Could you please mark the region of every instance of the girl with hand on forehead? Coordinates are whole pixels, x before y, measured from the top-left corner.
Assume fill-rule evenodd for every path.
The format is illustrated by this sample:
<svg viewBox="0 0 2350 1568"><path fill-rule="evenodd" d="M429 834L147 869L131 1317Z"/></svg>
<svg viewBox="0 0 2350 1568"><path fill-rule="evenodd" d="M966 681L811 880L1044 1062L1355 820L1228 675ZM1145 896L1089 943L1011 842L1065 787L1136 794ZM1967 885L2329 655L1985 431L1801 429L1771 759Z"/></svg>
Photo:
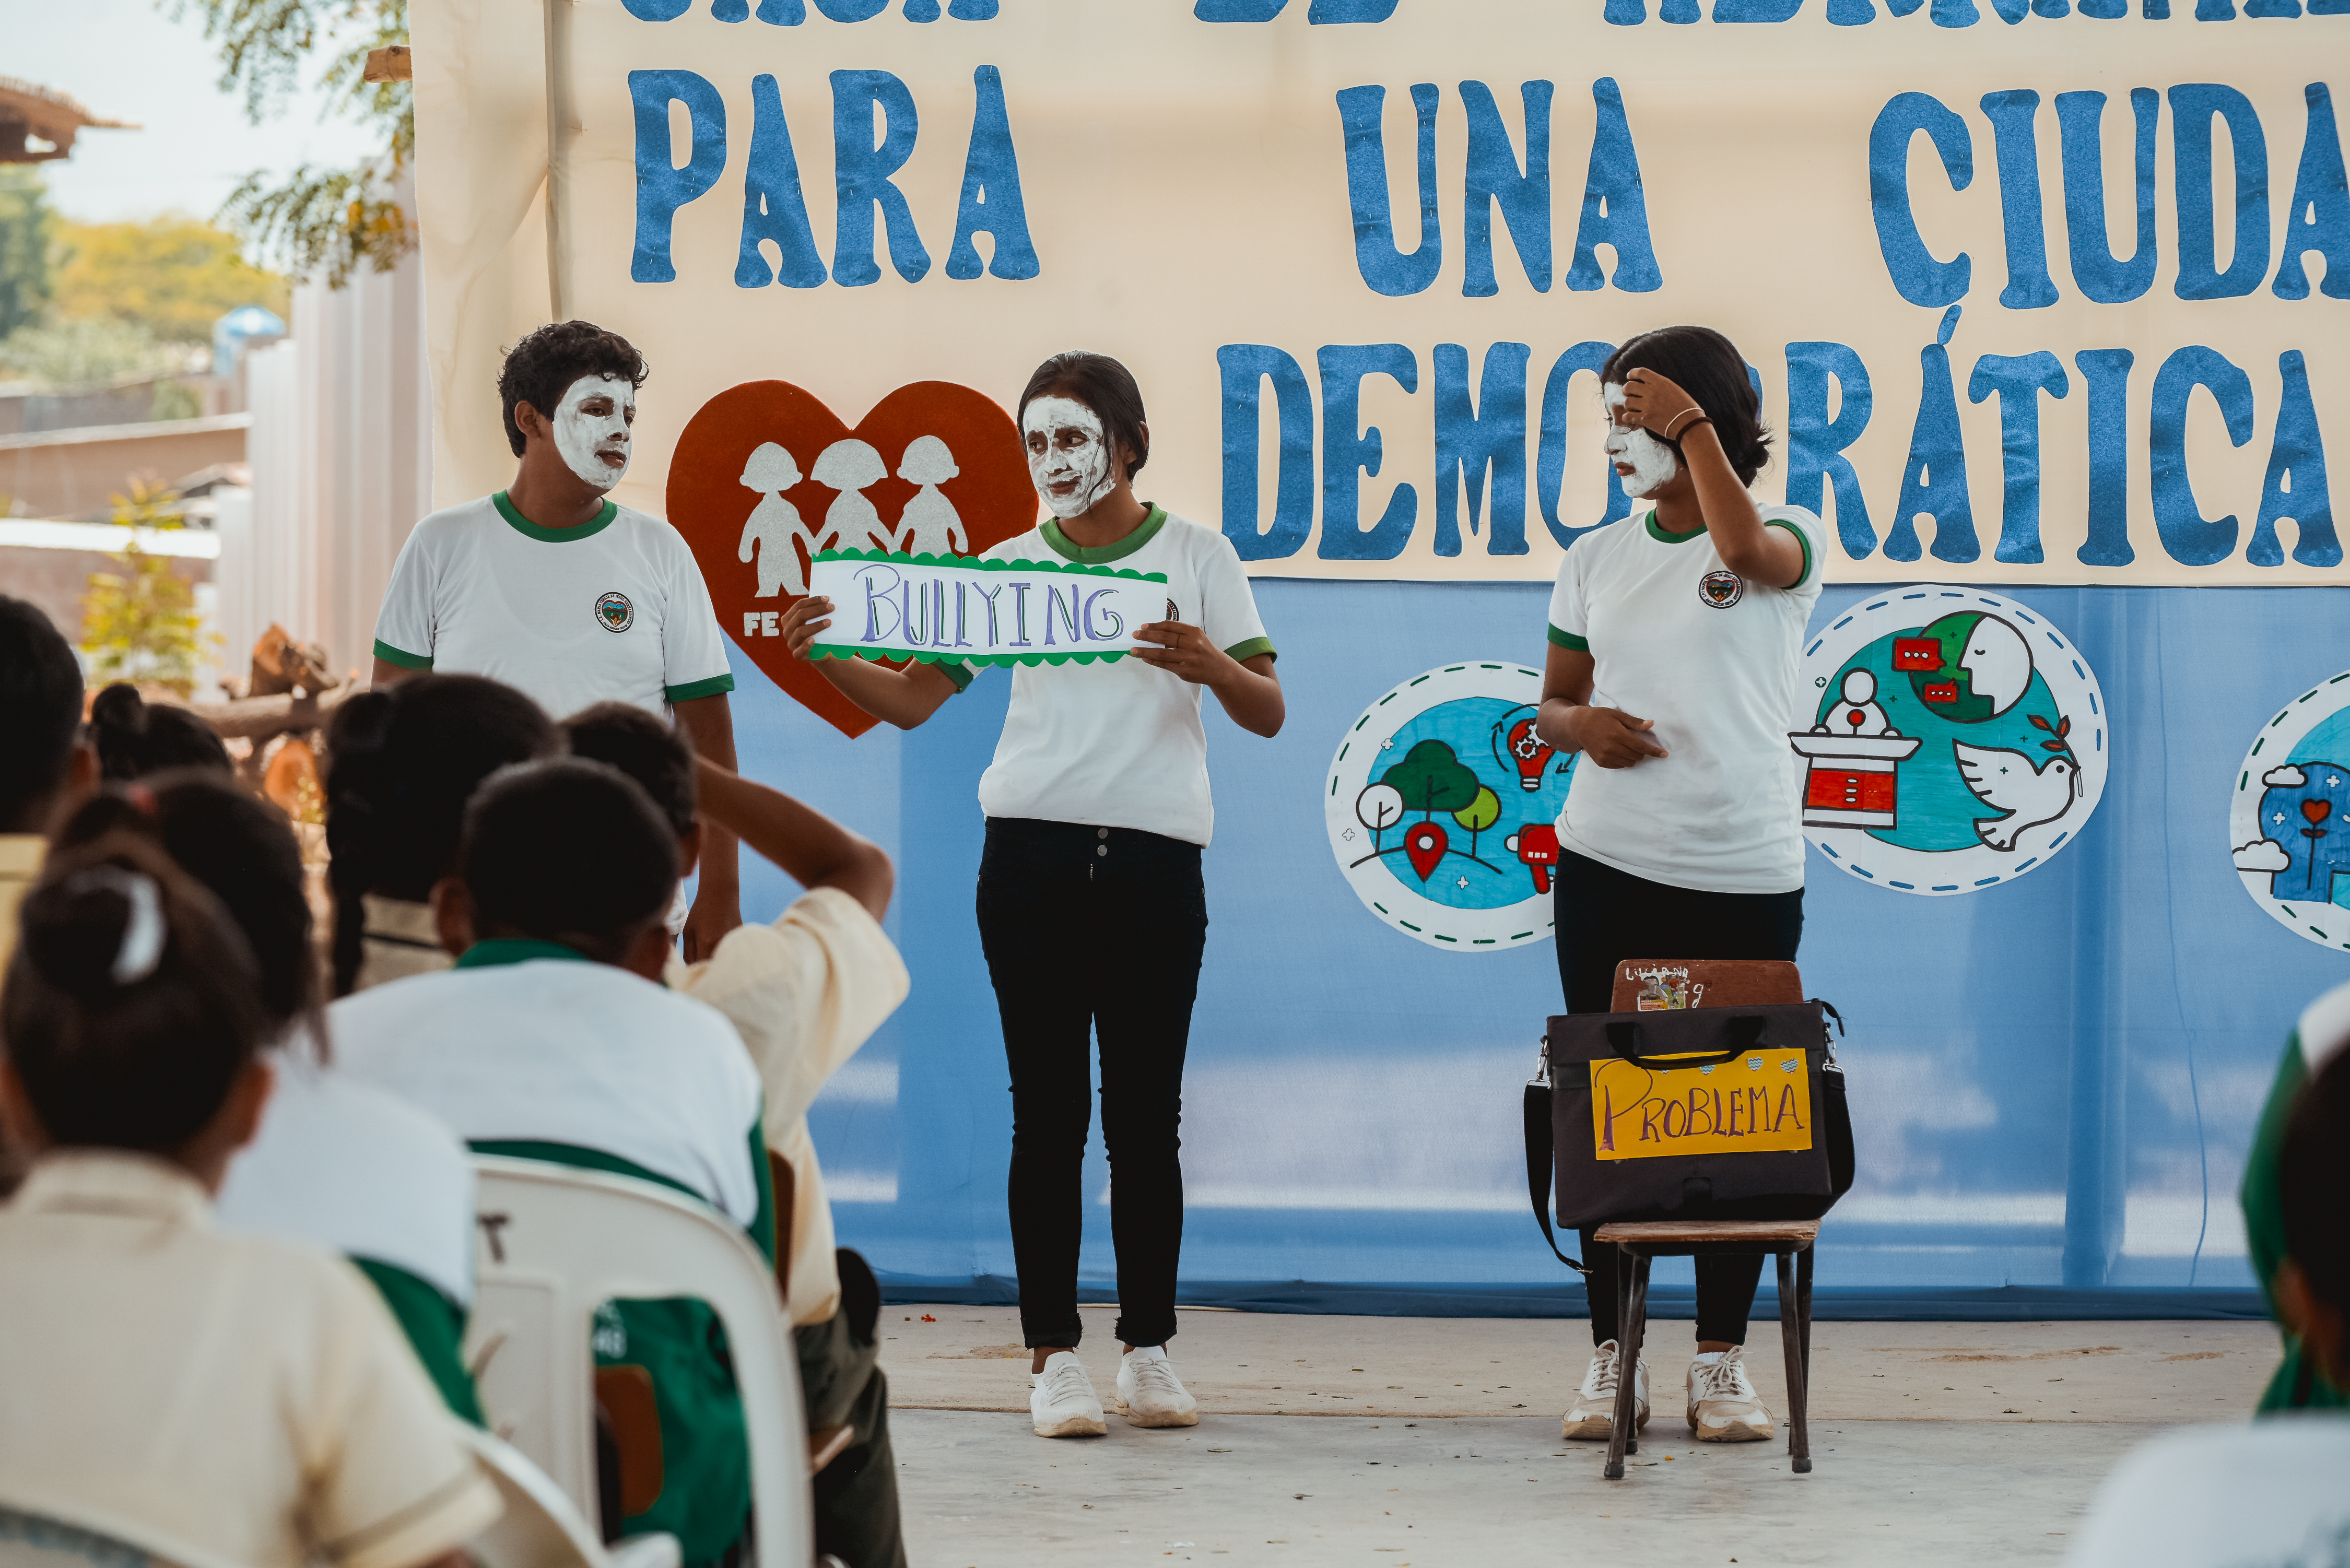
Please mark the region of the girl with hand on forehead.
<svg viewBox="0 0 2350 1568"><path fill-rule="evenodd" d="M1137 498L1132 483L1150 454L1140 390L1122 364L1101 355L1070 351L1049 358L1032 376L1016 410L1034 482L1049 516L1037 527L983 552L987 559L1077 562L1166 576L1167 615L1136 633L1147 646L1118 661L1017 667L1001 740L978 790L987 826L976 909L1011 1068L1015 1127L1008 1194L1025 1343L1032 1351L1032 1420L1039 1437L1104 1434L1103 1410L1076 1350L1082 1334L1076 1296L1083 1195L1079 1182L1092 1102L1088 1032L1099 1039L1103 1133L1112 1168L1111 1214L1124 1347L1116 1386L1132 1426L1195 1426L1198 1407L1168 1363L1183 1214L1178 1134L1182 1068L1208 921L1200 860L1213 826L1201 693L1210 691L1240 728L1271 738L1285 715L1274 659L1237 555L1223 535ZM867 712L910 730L970 683L975 672L956 663L912 663L900 671L862 659L821 659L813 668ZM794 605L781 623L794 654L805 659L835 606L814 596ZM1084 961L1071 961L1071 938L1083 932Z"/></svg>
<svg viewBox="0 0 2350 1568"><path fill-rule="evenodd" d="M1611 424L1606 448L1625 494L1650 504L1620 522L1581 535L1568 549L1552 598L1539 736L1563 753L1583 753L1556 826L1561 854L1555 884L1555 953L1568 1012L1609 1012L1616 965L1626 960L1794 960L1802 930L1805 849L1788 731L1800 729L1799 653L1825 555L1820 518L1801 507L1759 504L1747 488L1768 458L1768 437L1742 355L1719 331L1681 325L1639 335L1617 349L1600 372ZM1688 1376L1687 1420L1700 1441L1765 1440L1774 1428L1743 1367L1742 1345L1762 1262L1759 1256L1697 1259L1697 1353ZM1596 1352L1563 1430L1568 1439L1607 1440L1617 1385L1617 1251L1583 1231ZM1637 1422L1648 1419L1645 1361L1635 1376Z"/></svg>

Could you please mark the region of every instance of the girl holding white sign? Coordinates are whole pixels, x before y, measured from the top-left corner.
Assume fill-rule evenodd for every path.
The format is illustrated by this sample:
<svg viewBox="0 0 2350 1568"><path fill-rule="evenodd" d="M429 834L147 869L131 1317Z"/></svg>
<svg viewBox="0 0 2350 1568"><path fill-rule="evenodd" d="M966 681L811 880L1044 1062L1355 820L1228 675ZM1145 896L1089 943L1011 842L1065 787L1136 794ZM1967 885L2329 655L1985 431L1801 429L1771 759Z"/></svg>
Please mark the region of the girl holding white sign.
<svg viewBox="0 0 2350 1568"><path fill-rule="evenodd" d="M1651 510L1577 537L1561 566L1549 613L1548 656L1537 733L1560 752L1583 753L1556 826L1561 851L1555 889L1556 958L1569 1012L1610 1011L1615 966L1625 959L1793 960L1801 935L1805 849L1787 734L1797 723L1799 651L1825 556L1820 519L1802 507L1758 505L1746 488L1768 459L1767 437L1742 355L1720 332L1684 325L1640 335L1616 350L1600 373L1612 423L1607 448L1626 494L1651 502ZM1742 1348L1761 1256L1696 1259L1698 1353L1689 1371L1687 1418L1700 1441L1765 1440L1774 1428L1743 1367ZM1607 1439L1617 1386L1617 1251L1583 1233L1596 1352L1564 1428L1566 1438ZM1635 1370L1637 1421L1647 1421L1646 1363Z"/></svg>
<svg viewBox="0 0 2350 1568"><path fill-rule="evenodd" d="M1032 1351L1032 1419L1040 1437L1104 1434L1103 1410L1076 1351L1082 1334L1076 1296L1083 1196L1079 1181L1092 1106L1087 1033L1097 1034L1123 1345L1117 1387L1133 1426L1195 1426L1198 1407L1168 1363L1184 1205L1179 1148L1181 1074L1207 923L1200 857L1213 826L1200 693L1208 689L1242 729L1271 738L1284 723L1284 697L1244 571L1227 539L1136 498L1131 480L1149 458L1149 436L1139 387L1122 364L1101 355L1071 351L1051 358L1033 374L1016 410L1046 522L985 552L985 559L1098 564L1165 577L1166 618L1139 628L1130 658L1018 667L1000 744L978 790L987 825L977 913L1011 1066L1015 1129L1008 1192L1025 1343ZM866 712L910 730L974 678L965 665L916 662L899 671L862 659L816 658L813 667ZM781 624L794 655L807 659L835 606L813 596L794 606ZM1087 943L1081 961L1065 943L1081 930Z"/></svg>

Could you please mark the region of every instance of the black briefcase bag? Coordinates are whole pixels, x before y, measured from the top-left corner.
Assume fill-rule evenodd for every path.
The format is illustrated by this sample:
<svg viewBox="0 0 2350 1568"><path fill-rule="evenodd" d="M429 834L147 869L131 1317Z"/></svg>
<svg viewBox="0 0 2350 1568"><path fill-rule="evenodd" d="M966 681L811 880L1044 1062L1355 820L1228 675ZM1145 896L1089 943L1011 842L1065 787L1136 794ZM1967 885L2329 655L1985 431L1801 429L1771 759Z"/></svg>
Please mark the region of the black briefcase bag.
<svg viewBox="0 0 2350 1568"><path fill-rule="evenodd" d="M1547 1238L1551 1232L1547 1199L1554 1182L1558 1221L1570 1230L1615 1221L1683 1220L1800 1220L1822 1217L1853 1183L1854 1152L1844 1075L1835 1060L1826 1021L1842 1022L1831 1004L1814 1000L1801 1003L1562 1015L1549 1018L1542 1073L1526 1087L1524 1113L1530 1199Z"/></svg>

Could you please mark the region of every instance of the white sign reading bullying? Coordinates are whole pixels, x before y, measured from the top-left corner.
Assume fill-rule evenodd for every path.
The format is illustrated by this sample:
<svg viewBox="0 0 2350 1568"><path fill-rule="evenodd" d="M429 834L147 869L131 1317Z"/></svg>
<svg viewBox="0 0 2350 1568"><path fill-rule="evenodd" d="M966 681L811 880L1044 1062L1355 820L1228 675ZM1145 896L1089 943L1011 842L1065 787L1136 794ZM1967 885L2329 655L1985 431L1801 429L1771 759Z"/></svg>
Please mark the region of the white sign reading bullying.
<svg viewBox="0 0 2350 1568"><path fill-rule="evenodd" d="M833 601L832 627L809 649L816 657L899 659L987 665L1115 661L1137 646L1135 629L1169 618L1165 575L1065 563L984 560L860 551L826 551L814 558L808 590Z"/></svg>

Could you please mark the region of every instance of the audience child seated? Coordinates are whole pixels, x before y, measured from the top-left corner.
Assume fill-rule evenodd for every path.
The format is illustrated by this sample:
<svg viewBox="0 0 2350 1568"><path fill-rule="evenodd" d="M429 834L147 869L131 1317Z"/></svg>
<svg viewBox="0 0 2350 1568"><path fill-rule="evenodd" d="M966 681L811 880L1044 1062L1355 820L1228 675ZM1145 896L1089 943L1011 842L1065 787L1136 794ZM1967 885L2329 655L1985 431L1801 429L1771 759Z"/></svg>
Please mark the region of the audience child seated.
<svg viewBox="0 0 2350 1568"><path fill-rule="evenodd" d="M879 924L891 896L895 870L884 851L802 803L694 755L683 736L650 715L626 704L606 702L566 722L572 753L614 765L646 790L676 835L682 868L691 872L700 847L699 815L718 822L808 889L771 925L742 925L723 938L710 959L689 965L671 956L664 973L670 989L713 1005L735 1025L764 1080L766 1145L791 1172L789 1204L778 1203L788 1240L784 1272L810 1430L850 1425L852 1441L814 1480L816 1547L860 1568L886 1568L905 1563L887 1419L888 1383L877 1363L878 1285L861 1257L834 1248L834 1230L806 1113L820 1089L908 994L906 966Z"/></svg>
<svg viewBox="0 0 2350 1568"><path fill-rule="evenodd" d="M21 939L0 997L0 1113L36 1163L0 1219L0 1469L12 1506L177 1557L272 1568L330 1562L339 1568L463 1568L462 1546L497 1516L499 1503L376 1294L347 1262L303 1246L214 1229L209 1207L233 1151L251 1137L271 1090L271 1071L256 1054L274 1031L255 960L228 913L145 837L118 832L57 853L21 909Z"/></svg>
<svg viewBox="0 0 2350 1568"><path fill-rule="evenodd" d="M8 740L0 749L0 972L4 972L15 942L16 906L39 875L47 848L47 832L53 821L95 784L99 769L95 753L81 742L82 676L73 650L37 606L0 594L0 731ZM0 1125L0 1199L13 1191L22 1174L23 1162Z"/></svg>
<svg viewBox="0 0 2350 1568"><path fill-rule="evenodd" d="M740 1225L772 1262L774 1220L756 1072L733 1029L718 1012L659 984L670 944L663 919L679 879L674 836L642 791L618 772L597 762L559 758L512 766L485 781L466 809L455 874L434 889L442 939L456 967L379 986L335 1002L328 1014L339 1070L401 1096L447 1125L480 1152L547 1160L648 1179L697 1196ZM686 1564L720 1563L749 1524L748 1455L740 1401L715 1314L697 1301L620 1301L599 1312L595 1339L599 1365L645 1367L658 1408L662 1486L651 1505L622 1521L627 1533L663 1531L680 1537Z"/></svg>
<svg viewBox="0 0 2350 1568"><path fill-rule="evenodd" d="M99 761L102 777L109 782L126 782L174 768L206 768L227 774L234 771L224 743L210 725L189 710L169 704L149 705L132 684L117 681L102 689L90 702L88 725L90 737Z"/></svg>
<svg viewBox="0 0 2350 1568"><path fill-rule="evenodd" d="M326 779L329 877L335 898L333 990L339 996L406 975L447 968L429 900L432 886L453 866L465 804L482 781L501 766L559 753L563 740L550 719L525 695L494 680L470 675L412 677L393 689L358 693L339 706L329 728Z"/></svg>
<svg viewBox="0 0 2350 1568"><path fill-rule="evenodd" d="M312 919L298 843L281 811L222 777L184 771L153 777L140 791L110 790L83 805L57 835L61 848L121 831L148 836L219 901L242 932L257 963L276 1086L256 1138L234 1157L214 1207L224 1229L281 1236L345 1254L379 1290L451 1410L481 1425L479 1404L460 1352L473 1287L473 1176L464 1147L445 1127L395 1096L329 1070Z"/></svg>
<svg viewBox="0 0 2350 1568"><path fill-rule="evenodd" d="M2241 1194L2251 1261L2282 1337L2282 1357L2259 1404L2261 1413L2303 1408L2342 1409L2350 1407L2350 1380L2320 1377L2283 1303L2279 1282L2287 1263L2283 1216L2285 1198L2282 1152L2287 1120L2304 1088L2328 1064L2350 1054L2350 983L2324 993L2303 1012L2288 1041L2248 1154Z"/></svg>
<svg viewBox="0 0 2350 1568"><path fill-rule="evenodd" d="M0 749L0 966L5 966L14 945L16 907L40 873L47 849L47 833L55 819L98 783L98 757L82 741L83 678L72 649L36 605L0 594L0 731L8 740Z"/></svg>
<svg viewBox="0 0 2350 1568"><path fill-rule="evenodd" d="M2154 1563L2187 1568L2329 1568L2345 1561L2350 1536L2350 1416L2337 1408L2296 1410L2239 1425L2202 1427L2171 1434L2139 1449L2122 1462L2101 1489L2070 1559L2074 1568L2137 1568ZM2277 1200L2273 1219L2278 1252L2262 1265L2272 1302L2313 1385L2328 1390L2337 1403L2350 1388L2350 1052L2335 1049L2321 1058L2313 1051L2308 1081L2291 1095L2273 1145ZM2350 986L2320 1002L2335 1003L2337 1023L2350 1015Z"/></svg>

